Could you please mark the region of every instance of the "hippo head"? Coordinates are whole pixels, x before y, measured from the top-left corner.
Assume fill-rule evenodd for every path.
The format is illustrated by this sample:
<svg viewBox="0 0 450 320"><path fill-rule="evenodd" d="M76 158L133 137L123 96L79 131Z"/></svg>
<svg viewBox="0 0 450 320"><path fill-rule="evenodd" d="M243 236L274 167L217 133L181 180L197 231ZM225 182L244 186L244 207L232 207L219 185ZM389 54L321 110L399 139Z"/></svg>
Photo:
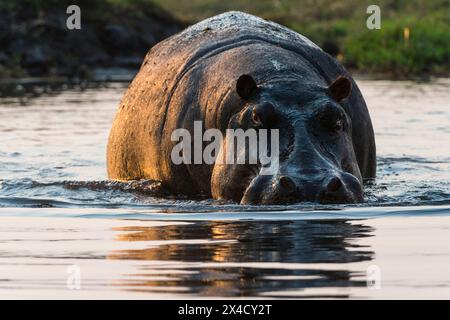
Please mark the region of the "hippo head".
<svg viewBox="0 0 450 320"><path fill-rule="evenodd" d="M213 169L212 182L212 193L215 198L232 199L243 204L286 204L307 201L323 203L354 203L363 201L362 177L358 166L352 141L352 123L350 117L341 104L351 94L352 82L346 76L340 76L328 85L304 83L299 79L274 79L258 85L250 75L242 75L236 82L236 92L244 102L244 106L238 113L233 115L228 124L229 129L278 129L278 144L279 148L277 169L270 174L261 174L262 163L246 164L216 164ZM247 144L246 148L252 147Z"/></svg>

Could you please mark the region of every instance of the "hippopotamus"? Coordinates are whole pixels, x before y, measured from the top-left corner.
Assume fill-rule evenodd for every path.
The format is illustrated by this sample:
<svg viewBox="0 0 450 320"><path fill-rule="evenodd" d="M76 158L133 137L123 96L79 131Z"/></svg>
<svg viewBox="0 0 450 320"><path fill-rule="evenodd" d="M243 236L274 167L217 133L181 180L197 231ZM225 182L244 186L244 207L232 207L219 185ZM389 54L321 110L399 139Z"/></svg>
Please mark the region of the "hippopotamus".
<svg viewBox="0 0 450 320"><path fill-rule="evenodd" d="M140 69L122 99L111 129L107 150L107 171L110 179L124 181L145 179L158 181L171 193L193 197L203 196L254 205L287 204L302 202L331 203L354 203L363 201L363 182L376 176L376 152L373 128L366 104L356 83L340 63L307 38L281 25L242 12L229 12L209 18L189 27L152 47L146 56ZM276 172L260 175L262 163L173 163L171 153L177 142L171 138L173 131L181 128L192 134L195 122L200 122L203 130L216 129L225 135L230 128L279 129L279 162Z"/></svg>

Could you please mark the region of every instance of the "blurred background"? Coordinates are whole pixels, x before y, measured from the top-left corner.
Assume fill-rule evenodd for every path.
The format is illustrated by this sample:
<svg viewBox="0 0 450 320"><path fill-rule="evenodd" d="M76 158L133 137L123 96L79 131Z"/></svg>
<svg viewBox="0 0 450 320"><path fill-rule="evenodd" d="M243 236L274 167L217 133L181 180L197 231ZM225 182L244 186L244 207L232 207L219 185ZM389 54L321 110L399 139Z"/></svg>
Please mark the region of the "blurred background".
<svg viewBox="0 0 450 320"><path fill-rule="evenodd" d="M0 80L29 77L109 78L113 76L134 74L139 67L145 54L154 44L196 22L219 13L232 10L248 12L284 25L306 36L338 59L351 71L361 76L395 79L426 78L433 76L448 76L450 55L450 0L386 0L382 1L366 0L242 0L231 1L209 0L56 0L0 0ZM66 7L75 3L81 7L81 30L68 30L66 26ZM381 30L369 30L366 26L367 15L366 10L370 4L377 4L381 10Z"/></svg>

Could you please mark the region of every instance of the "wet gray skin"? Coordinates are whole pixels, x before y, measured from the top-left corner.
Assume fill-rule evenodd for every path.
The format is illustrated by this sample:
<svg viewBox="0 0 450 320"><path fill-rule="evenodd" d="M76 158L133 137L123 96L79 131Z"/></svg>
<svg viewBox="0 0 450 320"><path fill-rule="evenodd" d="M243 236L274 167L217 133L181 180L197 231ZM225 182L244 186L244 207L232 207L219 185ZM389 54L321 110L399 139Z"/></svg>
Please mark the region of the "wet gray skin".
<svg viewBox="0 0 450 320"><path fill-rule="evenodd" d="M285 204L308 201L326 203L351 203L363 200L362 179L374 179L376 170L376 150L373 130L368 110L357 85L342 65L306 38L280 25L241 12L229 12L203 21L160 43L149 51L140 70L122 99L112 126L107 149L108 177L115 181L146 180L159 181L163 189L174 195L231 200L244 204ZM260 175L261 164L194 163L192 154L200 155L192 142L191 162L175 164L170 155L179 141L170 139L174 130L185 129L193 137L196 123L201 122L203 130L216 129L225 137L221 150L227 150L226 129L280 129L280 158L279 169L271 175ZM240 148L239 153L249 152L248 148Z"/></svg>
<svg viewBox="0 0 450 320"><path fill-rule="evenodd" d="M353 148L351 119L339 103L351 93L351 82L345 77L339 78L327 88L316 85L302 85L295 79L284 79L280 81L266 83L258 88L251 76L243 76L237 82L237 92L248 102L242 110L231 118L228 128L233 129L278 129L280 138L279 145L279 171L272 175L260 175L261 164L251 165L240 164L221 166L213 171L212 191L215 196L221 198L230 198L243 204L282 204L306 201L325 203L351 203L363 201L362 179Z"/></svg>

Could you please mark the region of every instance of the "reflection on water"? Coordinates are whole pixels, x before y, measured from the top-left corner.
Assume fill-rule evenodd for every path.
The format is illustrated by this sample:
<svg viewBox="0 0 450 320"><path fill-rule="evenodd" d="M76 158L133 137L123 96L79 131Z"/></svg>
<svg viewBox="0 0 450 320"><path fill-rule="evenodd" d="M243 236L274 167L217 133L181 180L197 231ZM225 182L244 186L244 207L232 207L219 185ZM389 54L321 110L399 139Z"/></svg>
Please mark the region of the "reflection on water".
<svg viewBox="0 0 450 320"><path fill-rule="evenodd" d="M152 220L138 221L105 219L13 217L2 217L0 227L0 263L1 269L0 298L154 298L236 297L341 298L450 298L450 276L448 269L450 258L449 234L450 226L450 215L442 216L397 217L361 220L261 221L195 222L161 221ZM66 285L70 275L68 267L77 266L80 271L81 290L72 290ZM381 271L376 279L366 270L375 267ZM380 290L366 285L368 280L377 280Z"/></svg>
<svg viewBox="0 0 450 320"><path fill-rule="evenodd" d="M191 224L172 225L164 227L125 227L117 230L126 232L115 238L120 241L136 241L157 242L161 244L143 249L117 251L109 255L108 259L121 259L144 260L150 262L148 268L144 265L136 275L140 280L134 280L132 275L128 280L120 282L120 285L133 285L133 290L159 292L163 288L172 292L179 290L186 294L222 296L267 296L276 291L296 291L308 288L318 288L367 286L365 281L354 279L354 274L346 269L345 264L370 260L373 255L372 249L353 243L353 240L371 236L372 228L360 223L350 223L344 220L329 221L279 221L271 222L251 221L229 222L198 222ZM153 265L153 261L174 261L186 271L173 273L164 263L158 268ZM320 269L313 264L329 263L342 264L339 269Z"/></svg>

